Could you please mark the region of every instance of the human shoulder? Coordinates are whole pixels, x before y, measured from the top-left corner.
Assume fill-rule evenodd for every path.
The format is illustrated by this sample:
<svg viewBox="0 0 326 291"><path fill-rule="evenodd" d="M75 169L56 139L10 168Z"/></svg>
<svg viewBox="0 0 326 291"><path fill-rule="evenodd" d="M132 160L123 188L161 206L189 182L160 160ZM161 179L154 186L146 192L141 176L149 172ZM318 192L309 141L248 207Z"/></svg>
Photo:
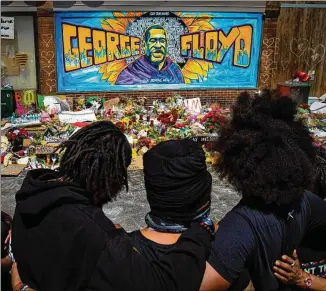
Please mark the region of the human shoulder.
<svg viewBox="0 0 326 291"><path fill-rule="evenodd" d="M86 239L92 238L92 241L96 241L98 239L102 241L113 232L118 230L110 219L106 217L103 211L99 208L94 206L88 205L77 204L69 205L70 204L60 207L59 215L63 228L78 232L79 237L83 237Z"/></svg>

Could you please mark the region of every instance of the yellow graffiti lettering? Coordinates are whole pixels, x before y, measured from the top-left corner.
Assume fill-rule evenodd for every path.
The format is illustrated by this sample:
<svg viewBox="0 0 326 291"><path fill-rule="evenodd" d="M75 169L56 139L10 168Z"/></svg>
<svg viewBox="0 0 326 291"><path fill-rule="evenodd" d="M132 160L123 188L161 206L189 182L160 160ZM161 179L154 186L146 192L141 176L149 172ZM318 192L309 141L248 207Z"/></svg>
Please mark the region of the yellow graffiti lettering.
<svg viewBox="0 0 326 291"><path fill-rule="evenodd" d="M221 44L220 50L219 50L217 58L217 62L221 63L223 60L225 55L229 50L239 35L239 30L237 27L233 27L229 33L230 34L225 35L220 29L219 34L219 40Z"/></svg>
<svg viewBox="0 0 326 291"><path fill-rule="evenodd" d="M137 37L130 37L131 51L132 55L135 56L133 55L138 55L140 52L140 39Z"/></svg>
<svg viewBox="0 0 326 291"><path fill-rule="evenodd" d="M104 63L107 61L106 44L106 38L105 33L104 31L96 30L92 30L93 44L94 64L96 65Z"/></svg>
<svg viewBox="0 0 326 291"><path fill-rule="evenodd" d="M118 48L119 42L119 35L115 33L109 32L107 32L107 57L108 61L112 61L116 59L120 59L121 58L120 53Z"/></svg>
<svg viewBox="0 0 326 291"><path fill-rule="evenodd" d="M233 65L241 67L248 67L250 64L252 41L252 26L248 25L243 25L245 26L232 27L229 33L225 33L221 30L208 31L204 32L204 39L200 33L189 34L181 36L181 56L207 60L213 62L222 63L225 56L233 46L233 59L232 61ZM204 43L204 47L200 44Z"/></svg>
<svg viewBox="0 0 326 291"><path fill-rule="evenodd" d="M188 35L182 35L181 38L181 56L187 57L192 48L192 35L190 34L186 34Z"/></svg>
<svg viewBox="0 0 326 291"><path fill-rule="evenodd" d="M200 33L196 33L194 34L193 35L193 39L192 56L193 58L202 59L204 58L204 48L202 47L200 47Z"/></svg>
<svg viewBox="0 0 326 291"><path fill-rule="evenodd" d="M217 61L218 43L219 39L218 38L218 31L210 31L205 33L205 59L211 61L215 62Z"/></svg>
<svg viewBox="0 0 326 291"><path fill-rule="evenodd" d="M31 90L26 90L24 91L23 100L23 104L26 105L31 105L35 103L36 102L35 91Z"/></svg>
<svg viewBox="0 0 326 291"><path fill-rule="evenodd" d="M130 38L129 36L125 35L120 35L120 42L121 58L126 58L131 56Z"/></svg>
<svg viewBox="0 0 326 291"><path fill-rule="evenodd" d="M92 54L93 56L93 47L91 35L91 29L89 28L82 27L78 27L78 39L80 55L81 67L84 68L93 65L93 59Z"/></svg>
<svg viewBox="0 0 326 291"><path fill-rule="evenodd" d="M236 39L235 41L234 52L233 64L239 66L244 67L248 67L250 63L251 54L252 38L252 26L248 25L244 26L242 26L238 27L239 31L239 35Z"/></svg>
<svg viewBox="0 0 326 291"><path fill-rule="evenodd" d="M65 24L66 23L62 24L63 43L64 59L64 63L65 71L70 71L75 70L80 68L79 51L77 40L77 28L75 25ZM76 43L76 47L72 47L74 43ZM75 38L76 42L73 42Z"/></svg>

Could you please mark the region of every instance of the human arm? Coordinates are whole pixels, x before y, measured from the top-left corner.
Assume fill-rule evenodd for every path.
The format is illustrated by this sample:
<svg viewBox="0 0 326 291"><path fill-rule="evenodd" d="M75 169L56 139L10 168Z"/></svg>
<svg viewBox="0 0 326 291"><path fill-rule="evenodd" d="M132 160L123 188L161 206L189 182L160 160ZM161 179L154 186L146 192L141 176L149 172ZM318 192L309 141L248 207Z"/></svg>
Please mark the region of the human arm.
<svg viewBox="0 0 326 291"><path fill-rule="evenodd" d="M1 270L7 272L9 272L11 268L12 264L12 261L9 256L6 257L1 259Z"/></svg>
<svg viewBox="0 0 326 291"><path fill-rule="evenodd" d="M225 290L229 289L232 284L236 282L242 273L245 267L245 264L251 253L254 248L254 236L250 227L246 220L236 212L230 211L219 224L219 228L216 234L210 257L207 264L205 273L200 290L205 291Z"/></svg>
<svg viewBox="0 0 326 291"><path fill-rule="evenodd" d="M11 271L11 279L13 291L19 291L25 286L23 282L22 282L18 272L17 264L15 263L13 263ZM26 287L25 291L36 291L36 290L29 287Z"/></svg>
<svg viewBox="0 0 326 291"><path fill-rule="evenodd" d="M297 286L303 289L320 290L326 290L326 278L318 277L301 270L299 261L296 254L296 251L294 251L292 258L285 255L282 256L282 261L279 260L275 262L274 271L275 271L275 275L282 283L287 284L292 284Z"/></svg>
<svg viewBox="0 0 326 291"><path fill-rule="evenodd" d="M176 290L185 291L197 291L202 280L211 245L212 237L203 227L196 223L181 235L177 243L164 255L158 261L148 261L138 250L133 247L131 239L124 231L117 229L116 232L120 231L119 235L107 242L94 269L89 285L89 290L109 290L125 290L172 291Z"/></svg>

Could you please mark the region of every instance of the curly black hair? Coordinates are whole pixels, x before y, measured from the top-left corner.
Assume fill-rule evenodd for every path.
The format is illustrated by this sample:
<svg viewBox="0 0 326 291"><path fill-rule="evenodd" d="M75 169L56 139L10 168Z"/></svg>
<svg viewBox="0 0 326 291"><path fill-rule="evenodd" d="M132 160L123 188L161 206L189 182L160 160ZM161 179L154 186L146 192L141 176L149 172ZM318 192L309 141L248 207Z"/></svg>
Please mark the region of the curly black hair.
<svg viewBox="0 0 326 291"><path fill-rule="evenodd" d="M317 151L316 162L316 172L315 170L316 176L316 181L313 189L312 190L315 194L324 199L326 198L326 151L321 147L319 147Z"/></svg>
<svg viewBox="0 0 326 291"><path fill-rule="evenodd" d="M60 163L60 171L64 180L75 182L88 191L91 199L94 204L100 206L114 199L124 186L128 189L127 168L130 164L131 160L131 147L126 137L112 122L106 121L100 121L91 124L79 130L66 141L60 144L57 150L63 153Z"/></svg>
<svg viewBox="0 0 326 291"><path fill-rule="evenodd" d="M314 167L316 150L309 132L302 122L296 119L297 106L290 98L278 96L276 91L266 90L252 98L246 91L240 95L233 109L232 120L221 130L219 139L214 147L220 154L220 161L216 167L222 177L226 177L230 183L234 185L243 197L256 197L265 204L289 205L302 197L305 190L310 188L314 180Z"/></svg>

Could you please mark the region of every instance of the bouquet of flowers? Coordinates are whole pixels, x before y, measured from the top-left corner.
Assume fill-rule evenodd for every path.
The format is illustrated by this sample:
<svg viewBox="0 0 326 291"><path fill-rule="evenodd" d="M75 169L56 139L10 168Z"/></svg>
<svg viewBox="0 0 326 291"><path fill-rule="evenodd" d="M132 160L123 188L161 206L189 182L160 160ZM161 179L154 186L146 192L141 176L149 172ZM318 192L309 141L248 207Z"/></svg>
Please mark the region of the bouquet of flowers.
<svg viewBox="0 0 326 291"><path fill-rule="evenodd" d="M152 140L150 138L146 137L140 137L138 141L138 146L141 148L145 146L148 148L149 148L151 143L152 143Z"/></svg>
<svg viewBox="0 0 326 291"><path fill-rule="evenodd" d="M27 130L23 129L24 128L19 129L13 128L7 132L6 136L12 147L12 151L16 152L17 151L21 150L23 147L23 140L27 138L28 138L28 134Z"/></svg>
<svg viewBox="0 0 326 291"><path fill-rule="evenodd" d="M125 123L120 121L116 122L115 124L121 131L125 131L126 127Z"/></svg>
<svg viewBox="0 0 326 291"><path fill-rule="evenodd" d="M225 116L221 114L220 108L219 107L215 107L215 108L206 114L200 121L204 126L210 133L214 131L219 129L220 127L224 125L225 121Z"/></svg>
<svg viewBox="0 0 326 291"><path fill-rule="evenodd" d="M178 118L178 114L174 111L175 112L170 111L166 113L164 112L163 112L158 115L157 120L161 122L162 124L169 125L174 125L176 122Z"/></svg>

